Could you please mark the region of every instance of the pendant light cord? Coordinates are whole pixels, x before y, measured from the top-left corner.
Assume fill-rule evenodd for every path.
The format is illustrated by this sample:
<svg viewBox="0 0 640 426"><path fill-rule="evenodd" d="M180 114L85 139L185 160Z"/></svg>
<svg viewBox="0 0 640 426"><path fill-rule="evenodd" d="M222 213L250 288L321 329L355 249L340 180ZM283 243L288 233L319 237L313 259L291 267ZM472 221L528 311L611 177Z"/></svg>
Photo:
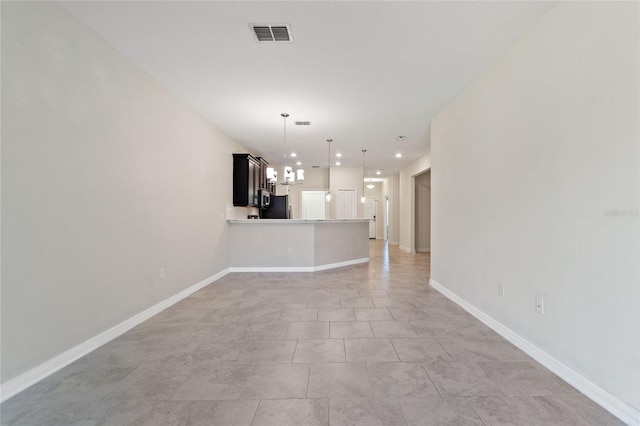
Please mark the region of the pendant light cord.
<svg viewBox="0 0 640 426"><path fill-rule="evenodd" d="M327 139L328 145L328 169L329 173L328 177L329 189L330 192L330 172L331 154L331 145L332 139Z"/></svg>
<svg viewBox="0 0 640 426"><path fill-rule="evenodd" d="M363 172L362 191L362 198L361 200L363 204L365 201L365 195L364 191L365 187L364 181L365 177L365 158L367 150L365 149L362 150L363 156Z"/></svg>
<svg viewBox="0 0 640 426"><path fill-rule="evenodd" d="M283 131L284 151L284 165L286 168L287 164L287 150L286 139L287 133L286 124L286 120L289 115L288 113L280 113L283 118Z"/></svg>
<svg viewBox="0 0 640 426"><path fill-rule="evenodd" d="M330 169L331 169L330 165L331 161L331 143L334 139L327 139L328 147L328 184L327 193L325 198L327 202L330 202L331 198L331 194L330 185L331 174Z"/></svg>

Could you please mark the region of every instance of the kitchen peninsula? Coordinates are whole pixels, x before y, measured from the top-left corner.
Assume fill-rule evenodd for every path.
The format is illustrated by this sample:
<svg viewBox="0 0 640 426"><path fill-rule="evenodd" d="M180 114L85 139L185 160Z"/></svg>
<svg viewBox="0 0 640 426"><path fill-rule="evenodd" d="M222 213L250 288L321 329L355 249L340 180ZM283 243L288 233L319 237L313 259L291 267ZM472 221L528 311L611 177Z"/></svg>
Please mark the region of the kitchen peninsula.
<svg viewBox="0 0 640 426"><path fill-rule="evenodd" d="M231 270L238 272L310 272L369 262L369 252L368 219L320 220L274 219L229 219L230 260Z"/></svg>

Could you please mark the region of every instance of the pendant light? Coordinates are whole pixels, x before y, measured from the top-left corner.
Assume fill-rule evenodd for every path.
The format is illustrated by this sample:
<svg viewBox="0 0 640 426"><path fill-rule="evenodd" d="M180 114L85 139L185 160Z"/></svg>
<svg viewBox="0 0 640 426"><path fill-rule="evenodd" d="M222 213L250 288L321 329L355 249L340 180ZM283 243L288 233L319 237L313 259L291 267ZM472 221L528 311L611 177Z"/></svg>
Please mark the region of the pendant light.
<svg viewBox="0 0 640 426"><path fill-rule="evenodd" d="M287 155L287 143L286 145L287 132L286 121L289 116L288 112L279 114L283 117L283 132L284 154L284 177L281 183L283 185L290 185L298 183L302 183L304 180L304 169L297 169L295 174L292 167L288 166ZM295 181L297 176L297 182Z"/></svg>
<svg viewBox="0 0 640 426"><path fill-rule="evenodd" d="M326 201L329 202L331 201L330 183L331 173L330 169L331 159L331 145L332 139L327 139L328 147L328 188L326 196Z"/></svg>
<svg viewBox="0 0 640 426"><path fill-rule="evenodd" d="M289 118L289 113L283 113L279 114L283 117L283 143L284 147L283 152L284 177L281 183L283 185L287 185L294 182L295 178L293 173L293 169L287 165L287 155L286 132L286 121L288 116Z"/></svg>
<svg viewBox="0 0 640 426"><path fill-rule="evenodd" d="M363 175L362 188L362 192L361 203L365 203L364 187L365 187L364 181L365 171L365 163L366 149L364 149L362 150L363 156Z"/></svg>

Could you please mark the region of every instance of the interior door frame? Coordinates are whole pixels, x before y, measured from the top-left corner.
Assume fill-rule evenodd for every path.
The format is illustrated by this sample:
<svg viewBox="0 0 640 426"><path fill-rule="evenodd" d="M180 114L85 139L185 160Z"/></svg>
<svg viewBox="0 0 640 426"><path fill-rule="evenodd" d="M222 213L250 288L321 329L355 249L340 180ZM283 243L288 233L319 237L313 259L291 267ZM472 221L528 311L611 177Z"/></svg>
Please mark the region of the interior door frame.
<svg viewBox="0 0 640 426"><path fill-rule="evenodd" d="M323 201L326 194L326 190L322 189L311 189L305 188L304 190L300 190L300 218L303 219L304 211L304 197L303 193L308 192L320 192L324 195L322 195ZM326 203L324 203L324 219L328 218L328 213Z"/></svg>
<svg viewBox="0 0 640 426"><path fill-rule="evenodd" d="M338 203L340 198L339 194L342 192L348 192L353 193L354 197L353 198L353 211L355 212L355 216L352 218L357 218L358 216L358 204L357 189L353 188L339 188L338 190L337 188L336 199L336 219L353 219L351 218L342 218L338 217L339 207L338 208Z"/></svg>
<svg viewBox="0 0 640 426"><path fill-rule="evenodd" d="M389 225L389 196L385 194L384 199L384 221L383 225L384 241L388 242L389 233L388 229Z"/></svg>
<svg viewBox="0 0 640 426"><path fill-rule="evenodd" d="M373 220L373 223L374 237L371 237L371 232L369 232L369 239L377 239L377 229L378 211L377 209L378 205L378 201L376 196L365 196L365 206L363 206L363 218L367 218L365 214L364 213L366 210L366 203L369 201L373 200L374 204L374 212L373 219L369 219L370 221ZM368 226L371 226L370 222Z"/></svg>

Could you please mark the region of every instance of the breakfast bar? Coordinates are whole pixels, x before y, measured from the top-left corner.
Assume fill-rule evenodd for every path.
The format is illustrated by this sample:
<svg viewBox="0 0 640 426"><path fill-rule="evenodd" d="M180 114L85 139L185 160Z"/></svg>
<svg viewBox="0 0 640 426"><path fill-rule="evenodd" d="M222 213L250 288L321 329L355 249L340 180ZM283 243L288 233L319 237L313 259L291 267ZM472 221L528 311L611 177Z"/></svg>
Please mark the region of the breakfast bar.
<svg viewBox="0 0 640 426"><path fill-rule="evenodd" d="M278 272L310 272L369 262L369 252L368 219L320 220L276 219L229 219L230 258L231 270L237 272Z"/></svg>

